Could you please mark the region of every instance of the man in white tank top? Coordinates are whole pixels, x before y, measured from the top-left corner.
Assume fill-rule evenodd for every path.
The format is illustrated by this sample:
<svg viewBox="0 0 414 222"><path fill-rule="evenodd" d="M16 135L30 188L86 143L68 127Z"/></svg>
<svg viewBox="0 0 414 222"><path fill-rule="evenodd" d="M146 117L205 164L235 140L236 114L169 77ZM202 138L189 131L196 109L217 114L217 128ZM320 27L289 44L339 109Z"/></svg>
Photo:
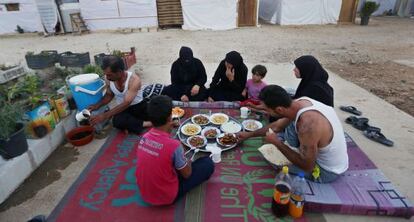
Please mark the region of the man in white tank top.
<svg viewBox="0 0 414 222"><path fill-rule="evenodd" d="M253 132L245 132L239 133L239 138L243 140L250 137L265 136L265 141L276 146L281 152L294 165L289 168L291 173L297 173L304 170L306 178L317 182L326 183L332 182L348 169L348 159L347 148L343 129L341 123L332 107L323 104L307 97L302 97L292 101L290 96L282 87L274 85L269 85L262 90L259 97L265 106L266 111L270 114L277 117L282 117L278 121L274 122L263 128ZM275 133L282 132L292 121L295 123L300 145L299 152L292 149L284 143L280 141Z"/></svg>
<svg viewBox="0 0 414 222"><path fill-rule="evenodd" d="M133 133L140 133L146 127L152 126L151 122L148 121L147 108L147 101L143 99L140 77L130 72L125 71L125 66L122 58L115 56L109 56L104 58L102 68L106 77L106 93L102 100L88 108L91 111L101 108L100 107L109 103L115 98L117 105L107 112L98 115L92 116L90 121L92 125L98 124L100 122L113 117L113 127Z"/></svg>

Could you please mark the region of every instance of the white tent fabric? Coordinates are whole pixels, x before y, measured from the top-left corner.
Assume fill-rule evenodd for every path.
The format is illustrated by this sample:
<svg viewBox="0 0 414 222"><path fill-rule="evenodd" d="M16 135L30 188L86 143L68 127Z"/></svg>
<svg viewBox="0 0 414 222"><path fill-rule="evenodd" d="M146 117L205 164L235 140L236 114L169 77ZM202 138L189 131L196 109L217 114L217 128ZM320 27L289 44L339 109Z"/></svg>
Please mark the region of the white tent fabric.
<svg viewBox="0 0 414 222"><path fill-rule="evenodd" d="M182 27L185 30L200 30L205 29L218 30L222 30L233 29L237 27L237 10L238 0L181 0L182 9L183 13L183 17L184 23Z"/></svg>
<svg viewBox="0 0 414 222"><path fill-rule="evenodd" d="M104 1L100 0L80 0L80 7L82 16L90 30L110 29L125 28L134 28L158 26L156 2L155 0L108 0Z"/></svg>
<svg viewBox="0 0 414 222"><path fill-rule="evenodd" d="M265 21L272 24L289 25L323 24L336 24L338 20L342 4L342 0L260 0L259 13L259 17Z"/></svg>
<svg viewBox="0 0 414 222"><path fill-rule="evenodd" d="M38 10L36 4L35 0L0 0L0 34L14 33L18 24L25 32L36 32L34 31L42 32L43 30ZM6 11L5 3L19 3L19 11Z"/></svg>

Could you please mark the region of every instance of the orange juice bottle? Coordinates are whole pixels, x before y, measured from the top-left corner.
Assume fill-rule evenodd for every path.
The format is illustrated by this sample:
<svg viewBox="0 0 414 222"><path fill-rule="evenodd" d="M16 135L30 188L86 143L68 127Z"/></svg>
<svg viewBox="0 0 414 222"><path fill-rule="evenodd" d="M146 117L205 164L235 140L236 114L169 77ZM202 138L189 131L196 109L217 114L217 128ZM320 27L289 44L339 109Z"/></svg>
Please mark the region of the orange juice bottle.
<svg viewBox="0 0 414 222"><path fill-rule="evenodd" d="M303 213L303 209L305 200L305 196L304 189L306 185L306 182L304 178L304 173L302 172L298 174L298 176L293 180L292 185L292 192L290 196L289 209L289 214L294 218L299 218L301 217Z"/></svg>

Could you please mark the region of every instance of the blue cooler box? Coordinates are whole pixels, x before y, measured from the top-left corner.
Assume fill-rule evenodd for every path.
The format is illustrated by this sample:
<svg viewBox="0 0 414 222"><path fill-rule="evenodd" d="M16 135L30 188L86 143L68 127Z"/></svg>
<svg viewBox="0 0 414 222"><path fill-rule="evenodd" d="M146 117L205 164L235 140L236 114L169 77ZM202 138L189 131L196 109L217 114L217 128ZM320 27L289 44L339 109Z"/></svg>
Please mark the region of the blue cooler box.
<svg viewBox="0 0 414 222"><path fill-rule="evenodd" d="M69 78L68 83L70 88L78 109L80 111L87 108L91 105L95 104L103 98L104 94L105 82L97 74L92 73L88 74L82 74Z"/></svg>

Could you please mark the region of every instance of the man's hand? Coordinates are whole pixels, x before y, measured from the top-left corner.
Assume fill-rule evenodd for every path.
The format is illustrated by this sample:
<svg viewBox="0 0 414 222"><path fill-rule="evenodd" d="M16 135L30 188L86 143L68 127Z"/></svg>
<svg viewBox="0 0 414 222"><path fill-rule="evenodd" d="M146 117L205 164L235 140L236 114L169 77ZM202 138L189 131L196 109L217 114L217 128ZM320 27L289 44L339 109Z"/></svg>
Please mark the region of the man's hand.
<svg viewBox="0 0 414 222"><path fill-rule="evenodd" d="M189 100L189 98L185 95L184 94L181 98L181 101L184 102L188 102Z"/></svg>
<svg viewBox="0 0 414 222"><path fill-rule="evenodd" d="M213 102L215 101L210 97L208 97L208 102L212 103Z"/></svg>
<svg viewBox="0 0 414 222"><path fill-rule="evenodd" d="M280 144L281 142L278 138L276 133L270 128L269 128L268 132L266 132L265 140L268 144L269 143L273 144L277 146L277 144Z"/></svg>
<svg viewBox="0 0 414 222"><path fill-rule="evenodd" d="M191 90L191 96L194 96L198 94L199 92L200 86L196 85L194 85Z"/></svg>
<svg viewBox="0 0 414 222"><path fill-rule="evenodd" d="M251 135L252 137L251 132L240 132L236 134L239 140L239 142L241 142L251 137Z"/></svg>
<svg viewBox="0 0 414 222"><path fill-rule="evenodd" d="M90 105L87 109L90 111L94 111L100 108L101 107L97 104L93 105Z"/></svg>
<svg viewBox="0 0 414 222"><path fill-rule="evenodd" d="M108 118L106 117L105 113L103 113L98 115L92 116L90 118L90 124L93 126L99 123L104 121L104 120Z"/></svg>
<svg viewBox="0 0 414 222"><path fill-rule="evenodd" d="M233 81L235 76L234 69L234 68L231 69L227 68L226 71L226 75L229 81L231 82Z"/></svg>

